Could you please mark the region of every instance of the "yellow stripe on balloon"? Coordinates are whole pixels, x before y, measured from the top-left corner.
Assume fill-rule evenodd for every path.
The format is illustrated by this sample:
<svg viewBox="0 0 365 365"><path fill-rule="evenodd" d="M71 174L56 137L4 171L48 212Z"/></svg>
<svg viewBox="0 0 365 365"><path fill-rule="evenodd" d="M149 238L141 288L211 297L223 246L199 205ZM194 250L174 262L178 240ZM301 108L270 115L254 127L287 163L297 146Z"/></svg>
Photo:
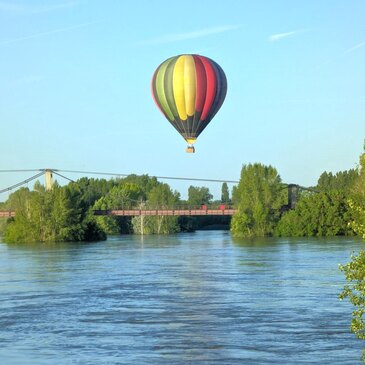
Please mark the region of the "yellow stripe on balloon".
<svg viewBox="0 0 365 365"><path fill-rule="evenodd" d="M180 56L176 62L173 74L173 90L175 102L179 116L181 120L187 120L187 116L185 103L184 76L185 61L188 56Z"/></svg>
<svg viewBox="0 0 365 365"><path fill-rule="evenodd" d="M196 142L196 138L185 138L185 139L187 142L188 143L192 145Z"/></svg>
<svg viewBox="0 0 365 365"><path fill-rule="evenodd" d="M190 55L185 56L184 79L185 102L186 112L188 116L193 116L195 112L196 89L196 74L194 58Z"/></svg>

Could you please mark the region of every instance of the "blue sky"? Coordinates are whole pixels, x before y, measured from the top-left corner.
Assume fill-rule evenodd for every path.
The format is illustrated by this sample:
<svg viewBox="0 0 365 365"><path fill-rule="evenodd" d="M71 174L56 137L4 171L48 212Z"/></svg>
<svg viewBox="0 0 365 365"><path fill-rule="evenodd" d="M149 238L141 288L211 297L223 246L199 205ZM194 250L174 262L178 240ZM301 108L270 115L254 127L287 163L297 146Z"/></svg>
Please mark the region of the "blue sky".
<svg viewBox="0 0 365 365"><path fill-rule="evenodd" d="M277 168L284 182L313 186L323 170L335 172L355 167L365 139L365 2L361 0L251 1L242 0L208 1L117 1L75 0L33 1L0 0L0 169L28 169L48 167L62 169L202 178L238 180L242 165L255 162L270 164ZM181 53L197 53L212 58L224 69L228 82L228 92L224 105L197 141L195 154L185 154L186 143L156 108L150 93L150 81L155 68L167 58ZM168 181L171 186L185 195L189 185L206 185L219 198L220 184ZM1 173L0 190L25 178L31 174ZM81 176L68 174L75 179Z"/></svg>

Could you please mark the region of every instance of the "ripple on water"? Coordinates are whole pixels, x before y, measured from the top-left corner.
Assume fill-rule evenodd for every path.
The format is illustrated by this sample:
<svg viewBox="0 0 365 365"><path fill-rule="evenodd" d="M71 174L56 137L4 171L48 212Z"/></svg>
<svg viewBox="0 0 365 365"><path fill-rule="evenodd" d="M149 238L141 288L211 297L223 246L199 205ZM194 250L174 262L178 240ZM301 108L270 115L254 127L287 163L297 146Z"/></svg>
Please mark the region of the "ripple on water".
<svg viewBox="0 0 365 365"><path fill-rule="evenodd" d="M5 365L80 364L244 364L360 364L362 344L349 331L352 307L347 303L338 301L338 295L345 281L337 265L348 261L352 251L356 251L362 246L359 241L350 239L306 240L283 240L267 239L233 242L227 232L198 232L164 237L114 237L103 243L56 245L8 246L0 244L0 357Z"/></svg>

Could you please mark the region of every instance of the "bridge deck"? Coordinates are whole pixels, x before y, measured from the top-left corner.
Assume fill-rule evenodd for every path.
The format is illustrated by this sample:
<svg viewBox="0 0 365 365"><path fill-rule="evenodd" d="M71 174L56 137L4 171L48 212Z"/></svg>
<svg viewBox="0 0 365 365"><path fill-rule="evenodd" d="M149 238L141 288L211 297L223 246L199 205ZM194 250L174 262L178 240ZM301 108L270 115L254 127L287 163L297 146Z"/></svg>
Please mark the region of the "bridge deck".
<svg viewBox="0 0 365 365"><path fill-rule="evenodd" d="M163 210L159 209L155 210L138 210L134 209L124 210L95 210L93 215L103 216L107 215L118 216L229 216L233 215L237 211L234 209L229 209L167 209ZM0 217L15 217L15 211L0 211Z"/></svg>
<svg viewBox="0 0 365 365"><path fill-rule="evenodd" d="M95 210L93 215L102 215L125 216L195 216L224 215L229 216L234 214L237 211L234 209L176 209L154 210L141 210L132 209L128 210Z"/></svg>
<svg viewBox="0 0 365 365"><path fill-rule="evenodd" d="M0 217L14 217L15 215L15 211L0 211Z"/></svg>

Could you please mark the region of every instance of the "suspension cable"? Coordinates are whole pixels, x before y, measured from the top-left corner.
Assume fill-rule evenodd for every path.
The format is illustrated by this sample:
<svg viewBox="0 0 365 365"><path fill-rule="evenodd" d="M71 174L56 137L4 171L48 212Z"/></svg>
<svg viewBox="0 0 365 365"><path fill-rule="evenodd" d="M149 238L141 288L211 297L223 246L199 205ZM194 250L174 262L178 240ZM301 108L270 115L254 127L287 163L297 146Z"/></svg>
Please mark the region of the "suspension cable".
<svg viewBox="0 0 365 365"><path fill-rule="evenodd" d="M75 181L55 171L59 171L57 170L51 170L54 174L59 176L71 182L75 182Z"/></svg>
<svg viewBox="0 0 365 365"><path fill-rule="evenodd" d="M42 170L43 171L25 180L11 186L7 188L0 190L0 194L8 191L13 190L13 189L28 183L33 180L34 180L43 175L44 175L44 171Z"/></svg>
<svg viewBox="0 0 365 365"><path fill-rule="evenodd" d="M237 183L240 181L232 180L210 179L199 178L181 177L177 177L159 176L147 175L150 177L154 177L158 179L180 180L191 181L197 181L216 182ZM132 174L114 173L100 172L90 171L68 170L63 170L61 169L57 171L59 171L69 173L91 174L96 175L105 175L110 176L127 177L131 175Z"/></svg>
<svg viewBox="0 0 365 365"><path fill-rule="evenodd" d="M45 169L13 169L11 170L0 170L0 173L4 173L19 172L32 172L41 171L45 171Z"/></svg>

